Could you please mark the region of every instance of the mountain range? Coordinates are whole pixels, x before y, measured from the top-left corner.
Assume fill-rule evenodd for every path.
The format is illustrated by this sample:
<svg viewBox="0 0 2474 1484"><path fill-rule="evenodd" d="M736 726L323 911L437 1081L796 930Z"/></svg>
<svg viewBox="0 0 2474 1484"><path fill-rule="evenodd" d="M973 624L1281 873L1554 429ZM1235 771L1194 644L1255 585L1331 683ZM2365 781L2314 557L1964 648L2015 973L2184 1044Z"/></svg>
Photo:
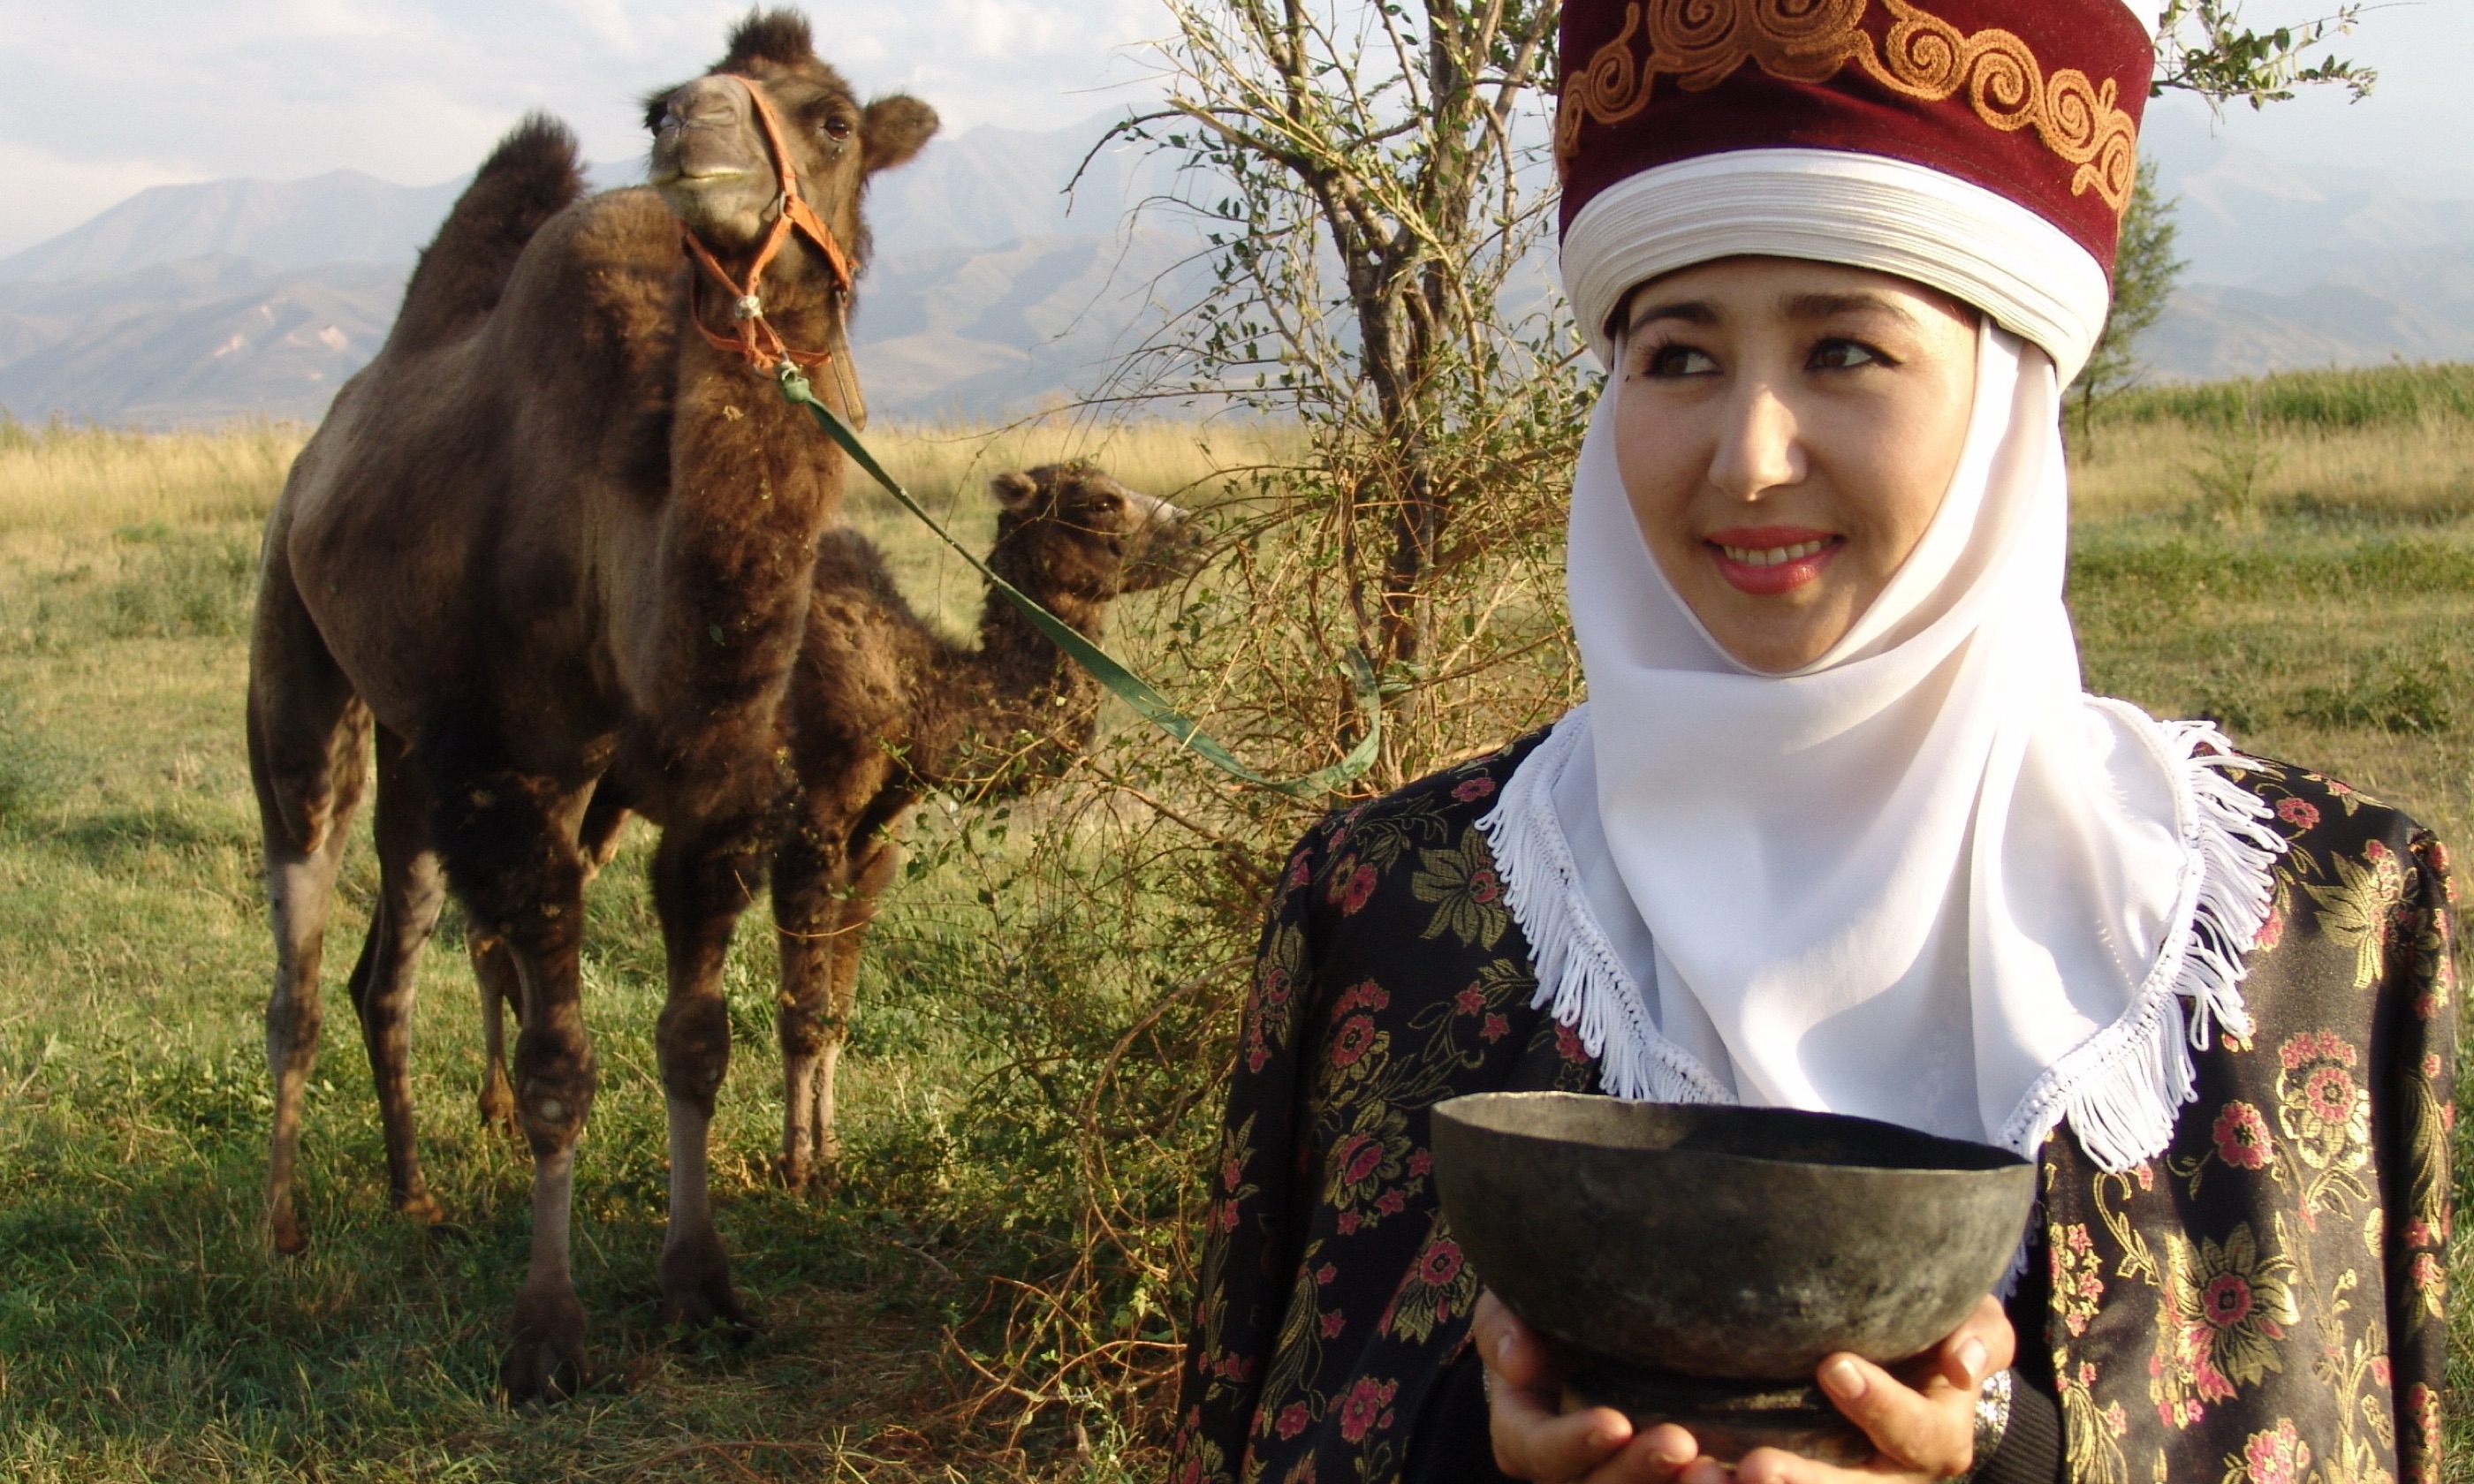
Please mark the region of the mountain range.
<svg viewBox="0 0 2474 1484"><path fill-rule="evenodd" d="M245 415L314 420L342 381L375 353L392 321L410 264L464 181L403 188L351 170L292 181L230 180L144 190L64 234L0 259L0 408L28 420L51 415L144 425L211 422ZM1171 212L1129 213L1175 184L1169 162L1124 142L1103 147L1108 115L1048 132L982 128L932 144L915 164L878 180L867 204L877 248L854 323L855 358L876 412L904 419L976 418L1024 411L1097 387L1112 364L1206 282L1192 230ZM2192 115L2156 109L2145 142L2177 208L2186 282L2139 349L2157 376L2200 377L2404 359L2474 359L2474 194L2432 197L2368 170L2292 164L2225 142ZM596 166L595 185L625 184L638 166Z"/></svg>

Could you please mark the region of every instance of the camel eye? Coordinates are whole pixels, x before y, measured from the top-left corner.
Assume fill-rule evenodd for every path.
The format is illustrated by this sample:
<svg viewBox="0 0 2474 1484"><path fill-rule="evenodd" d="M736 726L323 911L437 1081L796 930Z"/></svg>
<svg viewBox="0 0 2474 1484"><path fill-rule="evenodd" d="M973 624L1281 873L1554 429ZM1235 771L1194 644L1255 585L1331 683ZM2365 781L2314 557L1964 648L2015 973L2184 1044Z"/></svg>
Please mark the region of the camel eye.
<svg viewBox="0 0 2474 1484"><path fill-rule="evenodd" d="M849 120L839 117L828 118L823 127L823 131L829 137L837 142L846 141L852 133L853 127Z"/></svg>

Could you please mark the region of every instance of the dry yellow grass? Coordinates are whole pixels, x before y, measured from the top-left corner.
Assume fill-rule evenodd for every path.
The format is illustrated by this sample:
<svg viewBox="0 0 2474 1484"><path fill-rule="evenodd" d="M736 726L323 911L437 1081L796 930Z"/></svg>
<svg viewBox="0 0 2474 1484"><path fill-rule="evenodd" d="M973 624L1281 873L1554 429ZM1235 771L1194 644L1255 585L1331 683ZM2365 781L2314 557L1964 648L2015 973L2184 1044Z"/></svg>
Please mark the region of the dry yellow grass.
<svg viewBox="0 0 2474 1484"><path fill-rule="evenodd" d="M295 424L245 423L215 430L157 434L59 424L35 428L0 419L0 530L102 528L152 522L190 524L264 516L308 430Z"/></svg>
<svg viewBox="0 0 2474 1484"><path fill-rule="evenodd" d="M2421 421L2357 428L2317 428L2286 424L2231 432L2171 420L2099 427L2090 446L2075 451L2073 484L2074 516L2096 521L2178 512L2201 496L2201 478L2239 473L2252 460L2253 497L2268 509L2309 499L2331 509L2387 514L2392 520L2451 521L2474 507L2474 420L2433 418Z"/></svg>

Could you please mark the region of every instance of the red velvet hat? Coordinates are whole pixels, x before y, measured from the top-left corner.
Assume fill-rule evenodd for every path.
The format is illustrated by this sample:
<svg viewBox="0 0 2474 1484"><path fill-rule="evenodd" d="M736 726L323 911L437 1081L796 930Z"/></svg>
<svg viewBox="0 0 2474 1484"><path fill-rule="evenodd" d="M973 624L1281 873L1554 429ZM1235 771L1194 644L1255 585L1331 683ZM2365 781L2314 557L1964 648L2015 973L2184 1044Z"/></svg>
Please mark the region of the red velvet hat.
<svg viewBox="0 0 2474 1484"><path fill-rule="evenodd" d="M2138 127L2154 61L2149 31L2122 0L1566 0L1562 24L1562 82L1554 144L1563 181L1564 272L1574 307L1603 357L1611 353L1607 321L1631 288L1660 274L1720 256L1755 253L1836 261L1916 278L1976 305L2051 354L2065 381L2078 371L2102 325L2121 219L2135 179Z"/></svg>

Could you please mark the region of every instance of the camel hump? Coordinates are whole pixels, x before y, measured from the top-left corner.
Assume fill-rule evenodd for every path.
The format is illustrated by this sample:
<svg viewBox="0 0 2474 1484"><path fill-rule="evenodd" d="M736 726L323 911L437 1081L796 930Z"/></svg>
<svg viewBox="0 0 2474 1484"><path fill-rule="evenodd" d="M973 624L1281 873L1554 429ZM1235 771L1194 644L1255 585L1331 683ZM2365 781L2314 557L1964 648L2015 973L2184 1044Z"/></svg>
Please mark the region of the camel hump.
<svg viewBox="0 0 2474 1484"><path fill-rule="evenodd" d="M390 345L415 350L441 342L496 307L524 248L544 224L585 193L577 139L568 125L545 113L530 113L503 138L458 199L431 244L421 252Z"/></svg>

